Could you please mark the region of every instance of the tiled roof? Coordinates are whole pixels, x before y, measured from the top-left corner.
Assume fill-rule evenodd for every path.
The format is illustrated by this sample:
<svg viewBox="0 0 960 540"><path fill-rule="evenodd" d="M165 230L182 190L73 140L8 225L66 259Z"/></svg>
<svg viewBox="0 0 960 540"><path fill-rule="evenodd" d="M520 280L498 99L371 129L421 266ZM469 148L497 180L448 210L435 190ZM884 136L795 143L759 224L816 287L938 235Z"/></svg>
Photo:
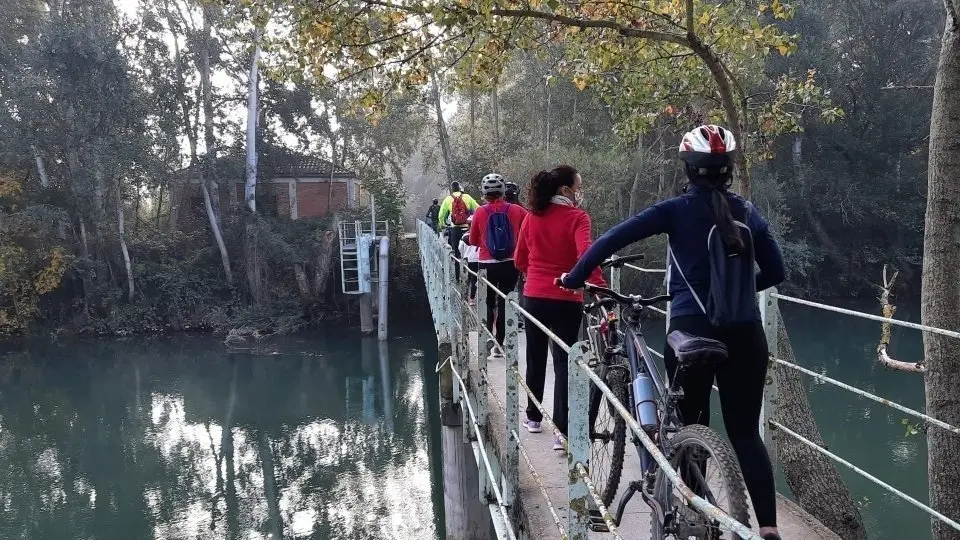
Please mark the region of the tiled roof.
<svg viewBox="0 0 960 540"><path fill-rule="evenodd" d="M277 154L263 156L260 164L262 169L272 171L272 176L281 178L294 177L302 178L329 177L331 172L331 162L315 156L291 153L279 153ZM354 177L353 172L338 169L334 171L334 177Z"/></svg>
<svg viewBox="0 0 960 540"><path fill-rule="evenodd" d="M330 161L314 156L288 152L274 152L268 151L260 154L258 161L259 175L274 178L329 178L331 166ZM236 175L240 177L244 176L244 169L245 157L236 155L229 154L218 157L216 166L218 175L221 179ZM203 171L202 166L195 167L187 167L176 174L184 179L200 177ZM346 170L338 169L334 171L334 178L356 178L355 174Z"/></svg>

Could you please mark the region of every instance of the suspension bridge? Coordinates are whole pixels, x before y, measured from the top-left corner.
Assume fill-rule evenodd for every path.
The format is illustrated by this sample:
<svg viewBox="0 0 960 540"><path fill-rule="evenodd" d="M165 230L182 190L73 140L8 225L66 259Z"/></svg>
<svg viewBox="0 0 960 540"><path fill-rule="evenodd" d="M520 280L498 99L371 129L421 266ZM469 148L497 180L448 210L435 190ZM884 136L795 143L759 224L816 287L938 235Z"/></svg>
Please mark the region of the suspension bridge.
<svg viewBox="0 0 960 540"><path fill-rule="evenodd" d="M605 506L589 474L590 444L587 411L591 385L597 385L627 422L627 429L659 463L686 503L713 517L723 530L734 531L739 537L760 540L755 531L686 489L664 456L590 367L593 355L587 342L564 343L520 306L516 292L496 290L480 270L476 306L467 301L465 283L469 270L462 264L459 281L454 270L459 263L448 246L425 224L419 221L417 235L423 272L438 342L441 401L444 495L448 540L506 540L614 538L649 538L650 509L636 496L618 524ZM782 424L777 413L777 370L789 369L908 414L921 424L960 434L960 429L920 412L777 357L778 302L789 302L836 313L959 338L960 333L836 307L784 295L770 289L759 296L764 325L771 354L760 428L772 459L776 457L776 440L789 436L933 517L960 531L959 523ZM568 352L569 425L565 456L552 450L548 428L543 434L530 434L520 427L521 396L532 399L544 414L544 423L552 427L549 408L533 399L524 382L524 338L519 328L520 321L540 327L558 345ZM778 522L783 539L838 539L836 535L783 495L778 495ZM494 294L506 299L506 334L501 356L488 356L492 343L486 323L485 298ZM627 452L620 489L613 501L615 507L631 480L642 478L636 453ZM613 290L619 290L621 269L612 268L609 281ZM544 402L552 400L552 371L549 367ZM627 264L626 270L662 274L663 269L649 269ZM593 526L602 521L607 532L597 532ZM751 509L751 524L757 525Z"/></svg>

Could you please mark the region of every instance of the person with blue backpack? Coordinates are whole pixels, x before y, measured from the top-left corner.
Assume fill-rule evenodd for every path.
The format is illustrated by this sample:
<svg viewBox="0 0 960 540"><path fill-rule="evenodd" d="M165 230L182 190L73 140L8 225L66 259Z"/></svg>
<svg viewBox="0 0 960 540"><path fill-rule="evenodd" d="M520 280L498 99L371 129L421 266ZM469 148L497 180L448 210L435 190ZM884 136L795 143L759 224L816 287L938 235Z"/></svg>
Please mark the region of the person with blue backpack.
<svg viewBox="0 0 960 540"><path fill-rule="evenodd" d="M677 407L685 424L709 424L711 386L716 377L724 424L740 465L760 528L760 535L766 540L781 540L777 529L774 475L771 463L758 429L769 354L755 293L779 284L786 278L782 252L766 221L748 200L728 191L732 181L737 142L729 130L709 124L684 134L679 150L689 182L683 194L654 205L603 234L560 281L565 288L579 289L598 264L628 245L657 234L668 234L667 287L673 298L670 311L669 332L677 331L722 342L729 352L728 361L718 366L693 366L685 369L681 384L684 394ZM677 358L669 344L665 349L665 363L671 380L676 372Z"/></svg>
<svg viewBox="0 0 960 540"><path fill-rule="evenodd" d="M483 177L481 184L481 191L487 203L476 210L473 216L469 237L469 244L479 247L478 261L481 269L486 270L486 279L499 290L505 293L513 292L517 284L519 273L513 262L514 252L519 231L528 212L521 206L504 202L504 196L506 189L504 177L496 173L491 173ZM505 300L491 291L486 296L488 329L494 333L498 345L503 345L505 334ZM495 350L494 355L500 355Z"/></svg>

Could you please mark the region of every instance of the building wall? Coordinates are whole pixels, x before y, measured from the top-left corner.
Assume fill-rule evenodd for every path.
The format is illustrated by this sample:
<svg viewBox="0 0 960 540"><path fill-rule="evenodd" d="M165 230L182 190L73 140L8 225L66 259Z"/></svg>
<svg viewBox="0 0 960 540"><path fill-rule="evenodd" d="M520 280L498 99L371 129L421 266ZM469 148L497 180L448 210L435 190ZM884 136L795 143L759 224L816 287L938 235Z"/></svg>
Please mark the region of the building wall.
<svg viewBox="0 0 960 540"><path fill-rule="evenodd" d="M297 184L297 194L298 218L308 218L328 215L331 210L338 211L349 207L347 182L334 182L332 192L330 194L330 184L326 182L301 182ZM328 196L330 200L330 206L328 209Z"/></svg>
<svg viewBox="0 0 960 540"><path fill-rule="evenodd" d="M356 205L360 190L356 179L334 179L331 195L329 180L311 178L298 180L282 178L267 182L260 182L257 186L258 212L293 219L321 217ZM205 224L207 219L201 191L198 182L179 186L174 197L175 203L179 205L177 219L178 226ZM244 196L244 183L235 183L235 192L231 193L229 188L223 187L220 191L221 211L227 213L234 203L243 204ZM331 204L328 209L328 196Z"/></svg>

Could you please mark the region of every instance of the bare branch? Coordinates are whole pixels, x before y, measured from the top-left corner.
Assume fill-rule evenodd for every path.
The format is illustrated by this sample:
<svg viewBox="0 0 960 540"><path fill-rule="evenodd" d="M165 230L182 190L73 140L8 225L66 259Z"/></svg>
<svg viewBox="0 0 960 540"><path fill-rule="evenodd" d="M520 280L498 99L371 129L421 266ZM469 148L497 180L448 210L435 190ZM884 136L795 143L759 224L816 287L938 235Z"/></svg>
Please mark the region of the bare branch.
<svg viewBox="0 0 960 540"><path fill-rule="evenodd" d="M903 371L921 373L926 371L923 362L912 363L896 360L890 357L887 350L891 340L891 329L892 325L887 322L883 322L881 328L881 335L880 342L877 349L878 361L883 365L892 369ZM888 267L884 264L883 273L883 284L880 288L881 290L880 301L883 317L892 318L897 308L890 303L894 283L899 273L894 270L892 275L888 278Z"/></svg>
<svg viewBox="0 0 960 540"><path fill-rule="evenodd" d="M879 89L882 90L933 90L935 86L929 85L898 85L900 86L892 85L888 85Z"/></svg>
<svg viewBox="0 0 960 540"><path fill-rule="evenodd" d="M696 35L695 31L694 16L694 9L693 0L686 0L685 4L686 6L686 28L688 36L692 38Z"/></svg>

